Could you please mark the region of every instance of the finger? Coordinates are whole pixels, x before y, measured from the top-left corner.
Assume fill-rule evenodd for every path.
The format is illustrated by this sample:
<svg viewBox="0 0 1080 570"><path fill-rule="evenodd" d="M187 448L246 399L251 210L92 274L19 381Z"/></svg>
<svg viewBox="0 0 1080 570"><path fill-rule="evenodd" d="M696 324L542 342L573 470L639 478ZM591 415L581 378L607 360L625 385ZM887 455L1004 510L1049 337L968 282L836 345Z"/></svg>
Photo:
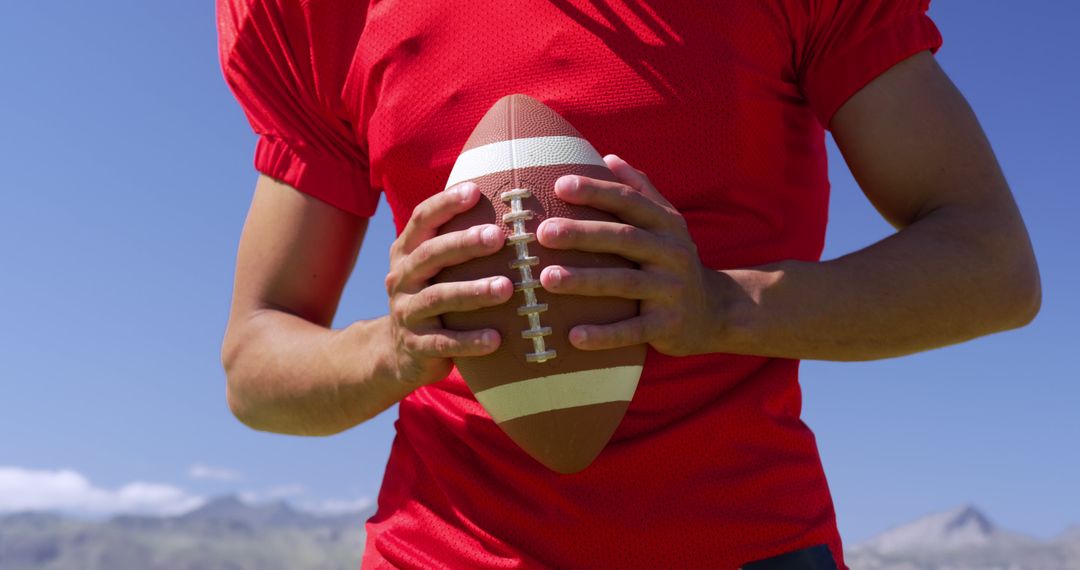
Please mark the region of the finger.
<svg viewBox="0 0 1080 570"><path fill-rule="evenodd" d="M568 203L591 206L613 214L626 223L646 229L667 230L676 228L678 224L679 214L624 183L601 180L575 175L567 175L559 178L555 184L556 195Z"/></svg>
<svg viewBox="0 0 1080 570"><path fill-rule="evenodd" d="M666 256L664 241L654 233L627 224L586 220L575 220L563 218L550 218L543 221L537 229L539 244L552 249L571 249L599 253L608 253L620 255L630 260L645 264L663 263Z"/></svg>
<svg viewBox="0 0 1080 570"><path fill-rule="evenodd" d="M633 167L623 159L614 154L610 154L604 157L604 160L607 165L621 182L642 193L654 201L675 210L671 204L655 187L646 175L641 171Z"/></svg>
<svg viewBox="0 0 1080 570"><path fill-rule="evenodd" d="M457 215L472 208L480 198L480 192L475 183L465 182L433 195L417 205L397 241L402 254L408 254L422 243L436 235L439 227L448 222Z"/></svg>
<svg viewBox="0 0 1080 570"><path fill-rule="evenodd" d="M446 313L463 312L499 305L509 300L513 294L513 285L507 277L495 277L473 281L442 283L427 286L418 293L408 298L404 319L406 325L412 325Z"/></svg>
<svg viewBox="0 0 1080 570"><path fill-rule="evenodd" d="M492 329L459 332L442 329L433 329L410 335L405 339L406 347L413 353L423 357L438 358L481 356L491 353L498 349L501 340L498 332Z"/></svg>
<svg viewBox="0 0 1080 570"><path fill-rule="evenodd" d="M401 274L401 282L406 288L421 287L426 281L439 273L443 268L459 264L472 259L493 254L501 249L505 241L505 235L501 228L492 224L486 224L461 231L453 232L433 237L420 244L399 263Z"/></svg>
<svg viewBox="0 0 1080 570"><path fill-rule="evenodd" d="M580 325L572 328L569 334L569 339L572 345L581 350L604 350L644 344L652 340L650 319L646 316L639 316L616 323L607 325Z"/></svg>
<svg viewBox="0 0 1080 570"><path fill-rule="evenodd" d="M548 266L541 272L540 280L545 290L554 293L595 297L599 296L632 299L653 299L669 296L670 280L659 275L635 269L619 268L584 268L553 266Z"/></svg>

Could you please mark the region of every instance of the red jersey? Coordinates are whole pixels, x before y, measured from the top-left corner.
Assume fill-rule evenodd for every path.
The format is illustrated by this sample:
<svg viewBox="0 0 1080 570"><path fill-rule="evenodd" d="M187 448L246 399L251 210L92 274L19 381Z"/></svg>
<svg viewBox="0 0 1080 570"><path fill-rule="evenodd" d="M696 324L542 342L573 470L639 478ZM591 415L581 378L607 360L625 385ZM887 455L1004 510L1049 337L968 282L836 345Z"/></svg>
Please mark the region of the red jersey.
<svg viewBox="0 0 1080 570"><path fill-rule="evenodd" d="M748 267L784 259L818 260L823 245L828 199L824 128L840 105L869 81L902 59L940 45L940 36L926 13L929 0L792 0L697 2L546 0L474 3L335 0L219 0L220 47L224 74L260 137L254 159L257 170L360 217L373 214L380 193L385 194L400 232L417 203L442 189L456 157L477 121L502 95L520 92L541 100L569 120L602 153L616 153L644 172L685 217L704 265L713 269ZM483 410L457 373L402 400L376 514L367 522L364 567L471 568L726 568L823 543L844 567L834 511L813 435L802 420L796 360L717 354L673 359L650 351L635 398L608 446L587 470L567 476L548 471L516 447Z"/></svg>

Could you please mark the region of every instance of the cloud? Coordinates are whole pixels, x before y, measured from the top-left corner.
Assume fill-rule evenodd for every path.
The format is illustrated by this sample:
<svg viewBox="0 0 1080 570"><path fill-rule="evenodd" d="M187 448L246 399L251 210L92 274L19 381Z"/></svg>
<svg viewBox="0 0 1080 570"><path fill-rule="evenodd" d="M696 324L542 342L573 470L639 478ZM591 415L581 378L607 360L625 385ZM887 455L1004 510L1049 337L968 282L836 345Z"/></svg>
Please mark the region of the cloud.
<svg viewBox="0 0 1080 570"><path fill-rule="evenodd" d="M243 478L242 474L235 470L227 468L210 466L202 464L193 464L188 471L188 476L193 479L200 480L231 481L236 481Z"/></svg>
<svg viewBox="0 0 1080 570"><path fill-rule="evenodd" d="M299 502L296 506L306 511L321 515L333 515L353 513L366 510L375 503L369 498L364 497L355 499L330 499L318 501Z"/></svg>
<svg viewBox="0 0 1080 570"><path fill-rule="evenodd" d="M353 498L331 498L321 499L311 498L311 492L304 484L291 483L273 486L261 491L249 489L239 492L239 498L244 502L250 504L257 504L284 500L295 508L314 514L324 516L355 513L369 509L375 502L369 497Z"/></svg>
<svg viewBox="0 0 1080 570"><path fill-rule="evenodd" d="M239 493L239 498L244 502L251 504L270 502L305 495L309 493L308 488L302 484L290 483L271 487L263 491L258 491L250 489L244 490Z"/></svg>
<svg viewBox="0 0 1080 570"><path fill-rule="evenodd" d="M107 489L95 486L82 474L73 470L34 470L17 467L0 467L0 512L37 511L42 510L101 515L125 513L137 514L174 515L189 511L206 503L204 499L172 485L142 482L136 481L115 489Z"/></svg>

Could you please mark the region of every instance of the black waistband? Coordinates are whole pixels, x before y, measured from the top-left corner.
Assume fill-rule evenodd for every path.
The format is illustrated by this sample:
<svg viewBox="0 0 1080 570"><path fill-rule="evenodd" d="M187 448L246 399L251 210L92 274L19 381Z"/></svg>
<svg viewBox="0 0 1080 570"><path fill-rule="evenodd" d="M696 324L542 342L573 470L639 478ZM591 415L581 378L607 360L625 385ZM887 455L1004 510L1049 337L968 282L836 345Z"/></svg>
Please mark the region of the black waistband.
<svg viewBox="0 0 1080 570"><path fill-rule="evenodd" d="M818 545L809 548L742 565L742 570L838 570L829 548L825 545Z"/></svg>

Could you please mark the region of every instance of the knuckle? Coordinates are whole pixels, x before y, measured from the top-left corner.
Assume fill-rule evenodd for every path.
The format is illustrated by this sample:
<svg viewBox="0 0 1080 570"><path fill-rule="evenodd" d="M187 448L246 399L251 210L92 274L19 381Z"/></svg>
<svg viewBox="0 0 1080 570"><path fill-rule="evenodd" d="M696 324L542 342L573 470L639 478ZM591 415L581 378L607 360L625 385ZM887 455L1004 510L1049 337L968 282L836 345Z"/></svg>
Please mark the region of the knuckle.
<svg viewBox="0 0 1080 570"><path fill-rule="evenodd" d="M627 225L621 225L615 229L615 234L618 244L630 248L634 247L640 241L639 230L633 226Z"/></svg>
<svg viewBox="0 0 1080 570"><path fill-rule="evenodd" d="M688 223L683 215L676 210L669 208L665 208L670 216L672 226L684 233L688 234L689 230Z"/></svg>
<svg viewBox="0 0 1080 570"><path fill-rule="evenodd" d="M411 262L412 267L425 266L431 262L435 255L434 246L431 239L424 242L412 252L409 257Z"/></svg>
<svg viewBox="0 0 1080 570"><path fill-rule="evenodd" d="M464 250L472 249L481 243L480 235L482 231L477 227L473 227L466 231L458 233L456 244L457 248Z"/></svg>
<svg viewBox="0 0 1080 570"><path fill-rule="evenodd" d="M672 298L677 299L684 298L689 287L685 281L675 278L668 279L666 284Z"/></svg>
<svg viewBox="0 0 1080 570"><path fill-rule="evenodd" d="M410 316L414 314L421 313L425 314L430 313L436 304L436 297L433 293L433 287L427 287L412 297L410 301Z"/></svg>
<svg viewBox="0 0 1080 570"><path fill-rule="evenodd" d="M410 218L409 223L415 226L424 226L429 216L428 211L429 205L429 201L425 200L413 208Z"/></svg>
<svg viewBox="0 0 1080 570"><path fill-rule="evenodd" d="M393 321L400 324L406 322L409 312L406 306L408 305L408 301L402 302L395 302L392 300L390 307L390 316Z"/></svg>
<svg viewBox="0 0 1080 570"><path fill-rule="evenodd" d="M419 338L410 332L405 332L399 341L399 344L403 351L412 354L423 354L423 348L419 340Z"/></svg>
<svg viewBox="0 0 1080 570"><path fill-rule="evenodd" d="M604 280L597 270L577 269L573 271L569 271L564 268L562 271L562 279L560 285L565 289L571 292L585 292L589 291L604 292L608 288L610 284Z"/></svg>
<svg viewBox="0 0 1080 570"><path fill-rule="evenodd" d="M624 276L622 280L624 287L631 293L638 293L646 290L647 286L645 276L640 270L628 270L624 272ZM616 280L610 280L613 282Z"/></svg>
<svg viewBox="0 0 1080 570"><path fill-rule="evenodd" d="M670 259L679 266L685 266L690 264L696 257L696 253L691 246L680 240L669 240L665 248Z"/></svg>
<svg viewBox="0 0 1080 570"><path fill-rule="evenodd" d="M441 312L460 311L469 309L472 300L478 297L475 286L468 284L456 284L447 290L443 296L442 303Z"/></svg>
<svg viewBox="0 0 1080 570"><path fill-rule="evenodd" d="M425 291L426 295L423 301L423 306L426 312L431 315L440 315L444 313L462 309L462 297L460 289L451 284L429 286Z"/></svg>
<svg viewBox="0 0 1080 570"><path fill-rule="evenodd" d="M437 335L432 340L432 348L434 353L438 355L443 356L451 354L455 346L455 342L447 336L443 335Z"/></svg>
<svg viewBox="0 0 1080 570"><path fill-rule="evenodd" d="M682 320L676 312L670 311L661 314L658 319L657 327L665 337L678 330L679 327Z"/></svg>

